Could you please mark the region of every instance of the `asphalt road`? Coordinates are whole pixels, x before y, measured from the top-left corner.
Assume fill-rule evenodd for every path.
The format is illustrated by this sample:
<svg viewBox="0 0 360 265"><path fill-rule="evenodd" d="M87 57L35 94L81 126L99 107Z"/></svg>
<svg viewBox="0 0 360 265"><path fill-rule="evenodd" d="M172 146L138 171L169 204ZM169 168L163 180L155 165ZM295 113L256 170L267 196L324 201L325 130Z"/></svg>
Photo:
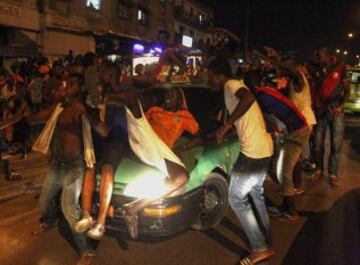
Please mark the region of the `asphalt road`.
<svg viewBox="0 0 360 265"><path fill-rule="evenodd" d="M346 134L341 159L341 168L342 186L336 189L332 188L324 181L315 185L309 181L309 176L304 174L307 191L297 200L302 217L297 223L286 224L271 220L274 248L277 255L267 263L261 264L279 265L360 265L360 259L360 116L349 116L347 120ZM224 221L214 229L206 232L200 232L189 230L170 239L156 242L140 242L128 240L115 235L106 236L98 246L95 265L210 265L235 264L240 256L246 252L246 246L241 227L230 209ZM76 263L78 256L67 240L66 227L60 226L49 230L35 236L30 233L38 226L39 211L37 198L40 191L36 188L27 193L0 203L0 265L71 265ZM281 196L276 192L277 188L274 184L266 181L266 195L271 203L279 204ZM30 163L27 167L32 168Z"/></svg>

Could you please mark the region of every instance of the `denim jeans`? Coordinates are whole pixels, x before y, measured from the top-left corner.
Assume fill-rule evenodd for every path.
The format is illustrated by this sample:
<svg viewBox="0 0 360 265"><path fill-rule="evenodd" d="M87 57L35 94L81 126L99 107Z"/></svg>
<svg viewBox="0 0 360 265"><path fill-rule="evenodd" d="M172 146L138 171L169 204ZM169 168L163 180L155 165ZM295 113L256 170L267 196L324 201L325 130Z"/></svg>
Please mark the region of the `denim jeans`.
<svg viewBox="0 0 360 265"><path fill-rule="evenodd" d="M310 128L304 128L295 131L286 135L281 146L279 155L277 163L277 176L279 181L283 187L283 195L288 196L292 196L295 194L295 190L293 177L294 169L301 155L304 146L306 142L308 142L310 134Z"/></svg>
<svg viewBox="0 0 360 265"><path fill-rule="evenodd" d="M81 209L79 203L79 199L82 189L84 172L85 166L83 158L63 162L52 160L48 173L43 183L40 198L40 204L43 216L47 216L51 210L52 202L57 194L62 190L61 195L61 209L72 231L74 240L80 252L84 252L89 250L89 243L86 235L77 233L72 229L81 216Z"/></svg>
<svg viewBox="0 0 360 265"><path fill-rule="evenodd" d="M315 161L317 169L323 172L324 170L324 160L325 146L326 130L328 126L330 130L330 153L328 165L328 171L329 175L333 175L338 176L338 171L339 159L344 133L345 124L344 119L344 114L342 113L332 117L328 116L322 117L317 119L317 123L315 127Z"/></svg>
<svg viewBox="0 0 360 265"><path fill-rule="evenodd" d="M231 207L237 216L246 235L249 241L251 251L261 251L269 248L269 244L271 240L269 221L263 193L263 184L270 161L270 157L261 159L252 159L240 153L231 173L231 178L229 190L229 202ZM259 221L256 219L254 211L249 201L249 196L251 196L260 219ZM265 235L261 230L261 224L265 230Z"/></svg>

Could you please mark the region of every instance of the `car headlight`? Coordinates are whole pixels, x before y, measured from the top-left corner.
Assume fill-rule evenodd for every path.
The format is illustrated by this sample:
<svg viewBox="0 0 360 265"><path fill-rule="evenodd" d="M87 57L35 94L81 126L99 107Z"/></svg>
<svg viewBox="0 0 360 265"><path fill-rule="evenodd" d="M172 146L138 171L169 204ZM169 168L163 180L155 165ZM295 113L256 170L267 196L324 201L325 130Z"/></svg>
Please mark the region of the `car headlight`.
<svg viewBox="0 0 360 265"><path fill-rule="evenodd" d="M158 171L154 169L155 170L148 170L139 176L133 181L126 186L124 193L124 195L130 197L140 198L155 199L162 196L166 193L167 189L166 180L167 176Z"/></svg>

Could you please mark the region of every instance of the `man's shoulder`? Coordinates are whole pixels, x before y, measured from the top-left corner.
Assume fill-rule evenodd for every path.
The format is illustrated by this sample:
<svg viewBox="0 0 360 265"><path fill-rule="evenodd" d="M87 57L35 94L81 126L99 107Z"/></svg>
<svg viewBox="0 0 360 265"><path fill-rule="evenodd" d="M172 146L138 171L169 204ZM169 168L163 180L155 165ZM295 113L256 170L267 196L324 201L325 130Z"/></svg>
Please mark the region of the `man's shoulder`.
<svg viewBox="0 0 360 265"><path fill-rule="evenodd" d="M85 112L86 110L86 108L84 102L80 100L75 100L72 105L73 108L77 111L81 112Z"/></svg>
<svg viewBox="0 0 360 265"><path fill-rule="evenodd" d="M247 89L245 83L241 80L233 79L231 79L227 81L224 86L225 96L226 94L231 95L235 95L238 91L240 89Z"/></svg>
<svg viewBox="0 0 360 265"><path fill-rule="evenodd" d="M150 108L147 112L147 114L151 114L156 113L162 112L160 113L164 112L164 109L160 107L156 106L154 106Z"/></svg>
<svg viewBox="0 0 360 265"><path fill-rule="evenodd" d="M244 84L243 80L233 79L228 80L225 84L225 88L232 89L238 89L242 87L246 87L245 82Z"/></svg>

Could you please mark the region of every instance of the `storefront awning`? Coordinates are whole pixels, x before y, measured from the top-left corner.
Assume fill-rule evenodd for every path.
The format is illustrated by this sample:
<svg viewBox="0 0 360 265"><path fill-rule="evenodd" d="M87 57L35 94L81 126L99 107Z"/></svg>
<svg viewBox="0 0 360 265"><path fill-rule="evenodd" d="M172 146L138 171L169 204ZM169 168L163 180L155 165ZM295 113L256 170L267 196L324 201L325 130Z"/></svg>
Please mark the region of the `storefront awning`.
<svg viewBox="0 0 360 265"><path fill-rule="evenodd" d="M41 52L40 46L33 40L22 31L18 29L10 28L3 28L3 32L4 36L3 40L0 44L0 56L11 57L24 57L28 56L39 55Z"/></svg>
<svg viewBox="0 0 360 265"><path fill-rule="evenodd" d="M132 54L133 44L136 43L140 43L148 46L151 42L147 40L142 39L136 36L129 35L116 33L111 30L105 33L94 33L94 37L96 41L97 51L98 53L111 54L117 54L125 56Z"/></svg>

